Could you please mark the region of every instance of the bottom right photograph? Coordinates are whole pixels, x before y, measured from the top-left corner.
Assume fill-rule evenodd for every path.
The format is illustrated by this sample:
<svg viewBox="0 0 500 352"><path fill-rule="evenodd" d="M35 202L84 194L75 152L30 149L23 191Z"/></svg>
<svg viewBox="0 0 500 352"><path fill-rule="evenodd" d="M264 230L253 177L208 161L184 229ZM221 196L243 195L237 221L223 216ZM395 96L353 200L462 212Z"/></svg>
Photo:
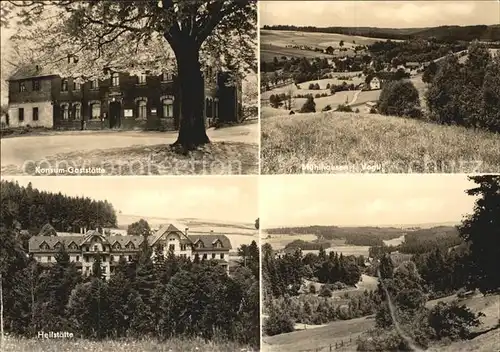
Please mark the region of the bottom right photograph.
<svg viewBox="0 0 500 352"><path fill-rule="evenodd" d="M324 175L260 176L260 214L262 273L262 351L310 352L349 351L499 351L500 276L498 272L500 253L500 175Z"/></svg>

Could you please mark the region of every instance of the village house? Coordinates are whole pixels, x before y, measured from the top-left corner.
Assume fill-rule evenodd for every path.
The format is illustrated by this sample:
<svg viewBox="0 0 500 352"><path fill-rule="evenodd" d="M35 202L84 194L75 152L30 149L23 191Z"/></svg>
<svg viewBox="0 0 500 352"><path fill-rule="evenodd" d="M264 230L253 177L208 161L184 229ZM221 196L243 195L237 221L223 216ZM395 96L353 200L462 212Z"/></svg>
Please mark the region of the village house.
<svg viewBox="0 0 500 352"><path fill-rule="evenodd" d="M381 82L379 78L377 77L373 77L367 84L366 86L367 90L377 90L381 88Z"/></svg>
<svg viewBox="0 0 500 352"><path fill-rule="evenodd" d="M102 262L101 266L103 273L108 280L122 257L127 261L133 261L139 250L144 239L142 236L114 235L105 235L104 231L90 230L83 234L76 234L61 236L32 236L29 241L29 252L35 260L43 264L56 263L55 256L60 249L64 247L70 256L70 261L76 264L79 271L86 276L91 274L95 256L99 254ZM230 240L224 234L204 233L192 233L186 228L184 232L170 224L162 227L152 235L148 237L148 245L153 248L153 258L160 251L166 256L170 252L177 256L194 260L214 260L229 273L228 263L229 259L229 252L232 248Z"/></svg>
<svg viewBox="0 0 500 352"><path fill-rule="evenodd" d="M98 130L112 128L125 129L178 130L180 122L179 92L177 79L175 75L166 72L160 75L152 75L145 72L137 76L124 72L107 71L107 78L81 82L77 79L60 77L37 65L20 67L9 79L9 127L27 126L71 130L79 130L83 129ZM216 120L223 122L240 122L242 118L242 97L240 80L231 80L229 72L215 72L208 66L204 71L205 103L204 116L208 127Z"/></svg>

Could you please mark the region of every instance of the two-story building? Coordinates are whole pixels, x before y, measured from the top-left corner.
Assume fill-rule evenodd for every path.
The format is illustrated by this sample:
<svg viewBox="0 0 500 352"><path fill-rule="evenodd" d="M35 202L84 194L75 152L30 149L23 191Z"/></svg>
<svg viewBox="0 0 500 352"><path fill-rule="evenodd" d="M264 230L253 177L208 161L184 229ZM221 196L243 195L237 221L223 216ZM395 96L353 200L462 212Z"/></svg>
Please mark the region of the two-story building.
<svg viewBox="0 0 500 352"><path fill-rule="evenodd" d="M37 65L20 67L9 79L9 126L15 127L26 126L60 129L79 130L87 129L94 130L113 128L125 129L178 130L180 122L179 89L176 75L166 72L160 75L152 75L147 72L137 75L132 75L126 72L106 71L106 78L90 80L60 77ZM229 79L230 72L214 72L209 66L203 74L204 78L205 104L204 115L208 127L217 120L221 122L240 122L242 118L242 97L240 80Z"/></svg>
<svg viewBox="0 0 500 352"><path fill-rule="evenodd" d="M55 263L55 256L60 249L64 247L70 256L70 261L74 263L84 276L90 275L96 254L100 255L103 274L109 279L120 259L123 258L128 261L134 260L144 239L142 236L108 236L96 230L91 230L83 234L76 234L60 236L32 236L29 241L29 251L35 260L45 264ZM230 240L224 234L204 233L189 233L189 228L183 232L171 224L163 226L154 234L148 238L148 245L153 248L153 259L159 249L166 256L170 251L177 256L193 260L197 257L201 260L216 260L229 274L229 252L232 248Z"/></svg>

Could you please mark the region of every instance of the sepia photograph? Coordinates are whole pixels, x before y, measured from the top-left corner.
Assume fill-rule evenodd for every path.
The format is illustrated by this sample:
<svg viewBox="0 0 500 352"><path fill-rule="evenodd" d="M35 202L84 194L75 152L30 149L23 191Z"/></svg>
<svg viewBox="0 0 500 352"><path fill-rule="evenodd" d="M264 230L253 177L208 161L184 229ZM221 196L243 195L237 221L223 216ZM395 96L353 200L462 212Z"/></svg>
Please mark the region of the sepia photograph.
<svg viewBox="0 0 500 352"><path fill-rule="evenodd" d="M93 351L126 352L166 351L171 352L248 352L260 350L259 228L257 177L90 177L62 177L4 176L1 181L0 271L1 352Z"/></svg>
<svg viewBox="0 0 500 352"><path fill-rule="evenodd" d="M2 173L13 175L112 175L257 174L259 157L258 86L257 4L255 0L122 1L1 1L1 141Z"/></svg>
<svg viewBox="0 0 500 352"><path fill-rule="evenodd" d="M262 277L262 313L263 323L262 352L398 351L499 351L500 278L497 266L500 255L500 175L350 175L262 176L260 182L260 202Z"/></svg>
<svg viewBox="0 0 500 352"><path fill-rule="evenodd" d="M500 169L499 151L500 147L500 1L264 1L259 4L260 50L261 154L261 170L262 174L375 173L498 173Z"/></svg>

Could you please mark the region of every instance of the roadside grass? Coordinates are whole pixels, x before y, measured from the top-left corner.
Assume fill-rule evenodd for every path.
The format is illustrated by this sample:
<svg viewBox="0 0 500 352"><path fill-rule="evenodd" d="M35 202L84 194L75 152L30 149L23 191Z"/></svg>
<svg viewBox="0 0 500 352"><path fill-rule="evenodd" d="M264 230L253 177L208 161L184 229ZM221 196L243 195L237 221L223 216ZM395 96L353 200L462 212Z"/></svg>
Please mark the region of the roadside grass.
<svg viewBox="0 0 500 352"><path fill-rule="evenodd" d="M2 352L75 352L79 351L112 352L134 352L141 351L148 352L216 352L249 352L255 350L230 342L223 342L219 343L197 339L186 339L176 338L161 342L154 340L133 340L129 339L125 340L115 340L95 341L79 339L30 339L7 337L5 343L4 348Z"/></svg>
<svg viewBox="0 0 500 352"><path fill-rule="evenodd" d="M372 114L328 112L269 117L261 121L261 173L266 174L336 173L474 173L500 172L500 135L456 126L444 126L418 120Z"/></svg>
<svg viewBox="0 0 500 352"><path fill-rule="evenodd" d="M99 149L88 151L77 151L49 156L42 160L34 161L24 165L2 165L1 174L78 176L125 175L187 175L194 174L199 175L224 174L258 174L258 145L239 142L213 142L185 155L178 154L168 145L164 144L148 146L133 146L125 148ZM102 169L106 172L78 173L73 173L70 168ZM41 173L37 171L37 167L44 168L61 169L65 172L47 172Z"/></svg>

